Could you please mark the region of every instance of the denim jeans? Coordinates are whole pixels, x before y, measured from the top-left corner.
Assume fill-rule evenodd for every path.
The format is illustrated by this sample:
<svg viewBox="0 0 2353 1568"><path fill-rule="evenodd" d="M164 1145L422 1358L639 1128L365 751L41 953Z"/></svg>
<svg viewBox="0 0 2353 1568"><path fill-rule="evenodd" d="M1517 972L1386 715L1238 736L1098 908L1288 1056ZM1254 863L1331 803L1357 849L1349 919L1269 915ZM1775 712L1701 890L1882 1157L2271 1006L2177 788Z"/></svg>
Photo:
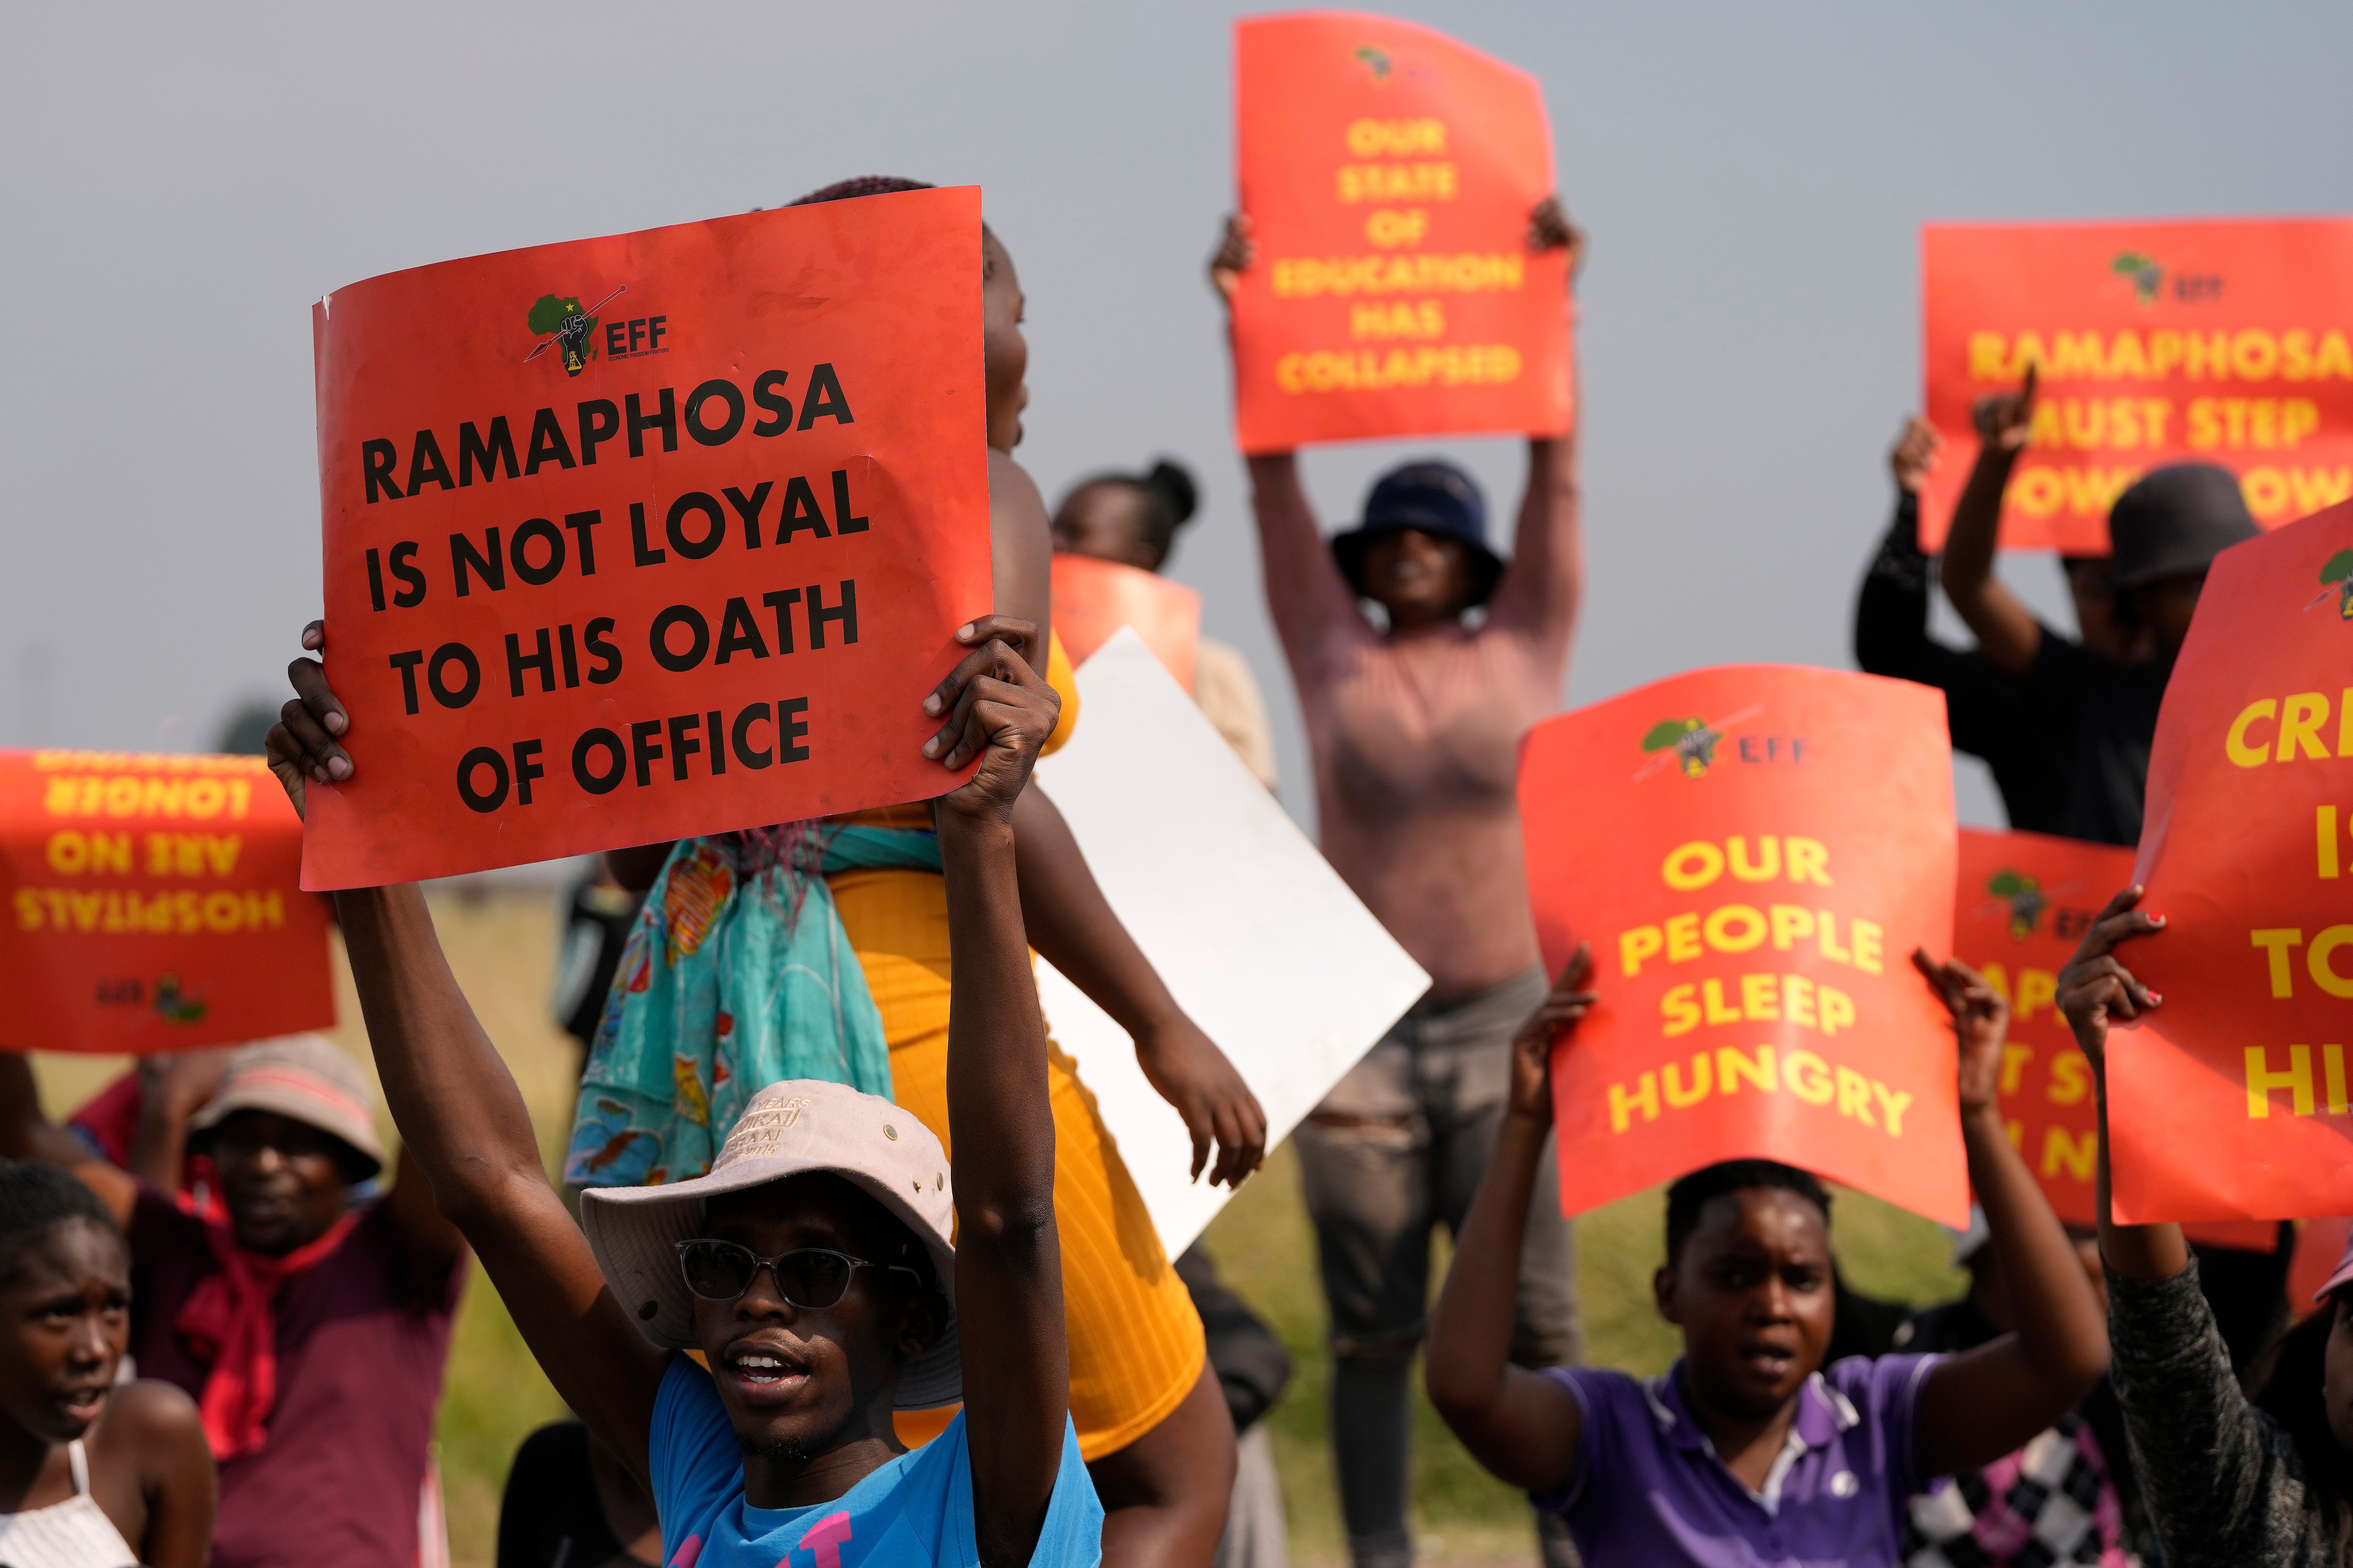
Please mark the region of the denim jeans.
<svg viewBox="0 0 2353 1568"><path fill-rule="evenodd" d="M1315 1228L1334 1362L1331 1426L1344 1515L1355 1568L1400 1568L1413 1558L1406 1521L1409 1454L1409 1381L1415 1353L1427 1327L1432 1228L1440 1224L1457 1237L1495 1146L1508 1095L1511 1038L1548 990L1545 974L1534 967L1488 990L1448 1005L1419 1002L1336 1087L1296 1133L1305 1202ZM1582 1352L1570 1228L1559 1212L1554 1153L1546 1147L1525 1237L1513 1361L1533 1368L1575 1362ZM1542 1539L1546 1563L1558 1564L1567 1539L1556 1530Z"/></svg>

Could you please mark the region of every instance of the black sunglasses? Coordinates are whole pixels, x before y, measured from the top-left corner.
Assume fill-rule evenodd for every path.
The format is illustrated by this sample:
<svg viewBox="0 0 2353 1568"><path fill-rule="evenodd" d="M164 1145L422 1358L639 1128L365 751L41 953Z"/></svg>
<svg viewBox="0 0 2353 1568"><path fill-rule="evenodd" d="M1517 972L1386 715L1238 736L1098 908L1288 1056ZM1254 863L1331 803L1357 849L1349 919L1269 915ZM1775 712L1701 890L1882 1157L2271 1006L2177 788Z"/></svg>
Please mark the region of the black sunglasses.
<svg viewBox="0 0 2353 1568"><path fill-rule="evenodd" d="M770 1270L786 1302L797 1309L821 1311L840 1302L857 1269L871 1268L906 1273L921 1281L920 1272L903 1265L877 1264L828 1248L796 1249L773 1258L761 1258L739 1244L712 1237L678 1241L676 1247L685 1282L695 1296L712 1301L733 1302L747 1292L763 1268Z"/></svg>

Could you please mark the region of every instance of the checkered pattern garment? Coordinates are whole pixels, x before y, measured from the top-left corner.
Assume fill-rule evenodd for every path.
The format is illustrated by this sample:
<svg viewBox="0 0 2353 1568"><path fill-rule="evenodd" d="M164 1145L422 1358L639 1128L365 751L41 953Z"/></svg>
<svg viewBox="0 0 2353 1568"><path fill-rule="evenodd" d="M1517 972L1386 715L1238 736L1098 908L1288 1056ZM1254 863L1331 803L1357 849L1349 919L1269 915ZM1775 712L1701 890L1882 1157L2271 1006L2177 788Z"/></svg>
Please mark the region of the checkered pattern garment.
<svg viewBox="0 0 2353 1568"><path fill-rule="evenodd" d="M2036 1568L2063 1563L2101 1564L2105 1568L2132 1568L2136 1562L2122 1547L2122 1509L2095 1436L2080 1416L2071 1412L2022 1447L1982 1469L1942 1479L1931 1489L1909 1500L1903 1559L1907 1568Z"/></svg>

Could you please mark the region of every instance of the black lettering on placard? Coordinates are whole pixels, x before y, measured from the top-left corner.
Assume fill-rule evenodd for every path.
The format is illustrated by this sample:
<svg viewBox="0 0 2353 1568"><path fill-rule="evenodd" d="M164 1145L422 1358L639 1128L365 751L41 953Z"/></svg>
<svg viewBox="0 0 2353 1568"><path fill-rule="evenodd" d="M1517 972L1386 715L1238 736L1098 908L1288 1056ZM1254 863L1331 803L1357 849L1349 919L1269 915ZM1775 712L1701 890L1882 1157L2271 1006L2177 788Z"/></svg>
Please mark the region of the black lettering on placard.
<svg viewBox="0 0 2353 1568"><path fill-rule="evenodd" d="M577 416L582 465L592 466L596 462L596 447L617 436L620 428L620 415L616 405L608 400L599 399L581 403L577 409Z"/></svg>
<svg viewBox="0 0 2353 1568"><path fill-rule="evenodd" d="M723 613L717 648L712 663L725 665L737 651L747 652L754 658L769 658L769 652L749 611L746 598L738 596L728 599Z"/></svg>
<svg viewBox="0 0 2353 1568"><path fill-rule="evenodd" d="M827 522L807 479L801 476L794 476L787 480L776 543L788 544L797 531L810 531L820 540L832 537Z"/></svg>
<svg viewBox="0 0 2353 1568"><path fill-rule="evenodd" d="M648 430L659 429L662 435L662 451L670 452L677 450L677 420L673 390L666 387L659 391L658 412L649 416L641 413L639 394L628 394L626 399L626 416L629 451L632 458L643 456L643 436Z"/></svg>
<svg viewBox="0 0 2353 1568"><path fill-rule="evenodd" d="M584 647L597 664L588 671L587 679L593 684L608 684L617 679L623 669L623 660L619 649L608 637L617 624L611 616L598 616L587 622L583 630Z"/></svg>
<svg viewBox="0 0 2353 1568"><path fill-rule="evenodd" d="M572 453L553 409L543 407L535 412L532 440L524 467L525 475L534 475L543 464L553 462L568 470L575 466Z"/></svg>
<svg viewBox="0 0 2353 1568"><path fill-rule="evenodd" d="M788 372L771 370L762 374L754 382L753 401L769 416L754 424L753 434L761 437L773 437L790 429L793 414L792 404L782 393L789 382Z"/></svg>
<svg viewBox="0 0 2353 1568"><path fill-rule="evenodd" d="M535 739L518 741L513 744L515 789L517 801L525 806L533 804L532 783L545 775L545 770L536 760L542 750L542 742Z"/></svg>
<svg viewBox="0 0 2353 1568"><path fill-rule="evenodd" d="M747 499L738 488L727 487L722 491L742 521L746 549L759 549L763 542L760 519L768 495L773 488L773 481L764 479Z"/></svg>
<svg viewBox="0 0 2353 1568"><path fill-rule="evenodd" d="M479 689L480 675L478 660L465 644L453 641L443 645L435 651L427 666L427 685L437 701L446 708L459 709L470 703ZM444 669L451 663L458 664L466 674L463 686L451 689L443 679Z"/></svg>
<svg viewBox="0 0 2353 1568"><path fill-rule="evenodd" d="M478 813L490 813L503 805L511 787L506 759L496 748L479 745L466 752L459 762L457 773L457 789L465 805ZM473 786L474 773L485 767L491 770L492 782L489 788L478 791Z"/></svg>
<svg viewBox="0 0 2353 1568"><path fill-rule="evenodd" d="M801 600L801 591L797 589L784 589L763 595L762 603L773 610L776 627L777 655L790 655L795 649L789 607Z"/></svg>
<svg viewBox="0 0 2353 1568"><path fill-rule="evenodd" d="M782 700L776 704L779 761L787 763L807 760L811 754L809 747L796 742L809 732L806 718L787 718L788 714L805 715L808 705L807 699Z"/></svg>
<svg viewBox="0 0 2353 1568"><path fill-rule="evenodd" d="M689 395L684 412L688 432L698 444L709 447L723 446L741 430L746 413L744 398L739 389L724 378L713 378L700 384ZM729 412L724 424L707 427L696 416L706 402L712 400L723 402Z"/></svg>
<svg viewBox="0 0 2353 1568"><path fill-rule="evenodd" d="M459 488L470 487L478 466L485 481L496 478L498 467L502 459L505 476L511 479L518 476L518 463L508 417L500 415L490 421L490 436L485 441L471 420L461 424L459 431Z"/></svg>
<svg viewBox="0 0 2353 1568"><path fill-rule="evenodd" d="M764 702L748 706L737 713L731 729L731 739L734 756L747 770L758 771L773 765L774 758L771 751L766 745L754 752L749 744L749 728L754 720L769 723L769 705Z"/></svg>
<svg viewBox="0 0 2353 1568"><path fill-rule="evenodd" d="M708 755L711 761L712 773L715 775L723 774L726 770L726 748L722 737L723 710L712 710L707 712Z"/></svg>
<svg viewBox="0 0 2353 1568"><path fill-rule="evenodd" d="M593 531L601 521L599 510L592 509L585 511L567 513L564 524L574 532L576 538L580 561L580 576L595 575L596 569Z"/></svg>
<svg viewBox="0 0 2353 1568"><path fill-rule="evenodd" d="M512 421L507 413L459 423L453 437L459 459L452 480L441 436L428 427L410 437L404 490L400 444L390 437L371 437L358 443L365 503L410 498L425 484L464 489L478 480L535 475L545 465L568 468L596 464L602 447L626 433L630 457L645 457L647 432L661 432L661 452L676 452L681 421L699 446L723 446L742 434L752 407L761 411L750 432L764 438L811 428L819 417L847 426L854 421L839 376L831 363L813 365L797 422L787 389L791 374L780 369L763 370L753 379L749 407L739 384L725 377L709 379L689 392L682 414L674 387L655 390L653 412L646 411L643 393L626 395L626 412L606 397L577 402L571 419L578 439L578 458L554 407L532 412L529 447L518 467ZM631 353L641 336L654 353L667 330L663 316L628 321ZM607 336L621 330L623 322L607 322Z"/></svg>
<svg viewBox="0 0 2353 1568"><path fill-rule="evenodd" d="M663 750L659 741L662 723L659 720L636 721L630 725L631 742L631 756L635 770L635 781L638 786L644 787L650 784L650 764L663 756Z"/></svg>
<svg viewBox="0 0 2353 1568"><path fill-rule="evenodd" d="M835 608L824 607L821 585L812 584L806 589L805 608L808 625L809 645L813 651L825 647L825 626L829 621L839 623L843 631L842 643L851 645L858 641L857 606L854 580L842 580L839 584L840 601Z"/></svg>
<svg viewBox="0 0 2353 1568"><path fill-rule="evenodd" d="M386 606L382 574L380 553L377 548L370 547L365 552L365 561L368 578L371 606L375 612L383 612Z"/></svg>
<svg viewBox="0 0 2353 1568"><path fill-rule="evenodd" d="M419 710L416 670L424 659L422 649L391 654L389 658L390 666L398 672L402 679L406 710L408 715L415 716Z"/></svg>
<svg viewBox="0 0 2353 1568"><path fill-rule="evenodd" d="M688 759L702 752L702 740L696 732L700 726L700 718L696 713L670 717L666 722L674 782L684 782L688 776Z"/></svg>
<svg viewBox="0 0 2353 1568"><path fill-rule="evenodd" d="M710 628L703 616L691 605L675 605L663 609L653 620L649 636L649 651L663 668L678 674L690 671L700 666L710 648ZM671 627L682 626L689 630L691 641L685 652L676 652L670 647Z"/></svg>
<svg viewBox="0 0 2353 1568"><path fill-rule="evenodd" d="M854 421L833 366L828 363L818 363L811 371L808 393L796 430L808 431L818 417L831 416L839 425L849 425Z"/></svg>
<svg viewBox="0 0 2353 1568"><path fill-rule="evenodd" d="M404 541L394 545L389 553L388 563L392 575L406 584L402 590L395 594L392 602L396 607L413 607L424 601L427 590L427 579L421 570L411 564L419 546L414 542Z"/></svg>
<svg viewBox="0 0 2353 1568"><path fill-rule="evenodd" d="M565 562L566 547L562 532L547 519L533 518L516 527L509 543L509 552L515 574L529 585L544 585L561 574ZM532 540L545 540L547 559L543 564L535 566L531 563L526 545Z"/></svg>
<svg viewBox="0 0 2353 1568"><path fill-rule="evenodd" d="M557 628L565 686L568 689L576 689L580 684L573 625L565 622Z"/></svg>
<svg viewBox="0 0 2353 1568"><path fill-rule="evenodd" d="M643 502L630 502L631 524L635 565L641 567L662 563L667 558L666 552L659 548L649 548L647 541L645 510Z"/></svg>
<svg viewBox="0 0 2353 1568"><path fill-rule="evenodd" d="M572 753L572 769L575 781L586 793L601 795L608 793L619 784L628 769L628 755L618 737L608 728L592 728L582 734L575 742ZM612 766L606 772L592 771L589 763L590 754L600 750L609 752Z"/></svg>
<svg viewBox="0 0 2353 1568"><path fill-rule="evenodd" d="M522 654L519 634L506 633L504 639L511 686L511 696L520 698L525 695L523 675L526 670L536 669L540 677L542 693L552 692L554 689L554 659L549 629L543 627L535 631L536 652L528 656Z"/></svg>
<svg viewBox="0 0 2353 1568"><path fill-rule="evenodd" d="M701 491L688 491L677 498L669 508L665 521L665 531L670 545L682 559L703 560L718 549L725 532L725 516L715 498ZM700 540L688 539L683 520L691 512L701 512L710 520L707 531Z"/></svg>
<svg viewBox="0 0 2353 1568"><path fill-rule="evenodd" d="M505 560L501 548L500 529L494 527L485 530L485 549L478 551L466 534L454 532L449 535L452 572L457 597L469 597L470 591L469 567L484 581L492 591L503 591L505 584Z"/></svg>
<svg viewBox="0 0 2353 1568"><path fill-rule="evenodd" d="M455 487L432 431L428 428L417 431L412 447L411 462L407 482L408 495L417 495L424 483L432 482L446 490Z"/></svg>
<svg viewBox="0 0 2353 1568"><path fill-rule="evenodd" d="M404 495L392 478L392 471L398 460L398 453L393 441L382 438L364 440L361 446L366 504L373 504L385 494L396 500Z"/></svg>
<svg viewBox="0 0 2353 1568"><path fill-rule="evenodd" d="M835 508L835 526L838 533L844 535L868 531L870 520L864 516L853 514L850 508L848 470L837 469L831 472L832 491Z"/></svg>

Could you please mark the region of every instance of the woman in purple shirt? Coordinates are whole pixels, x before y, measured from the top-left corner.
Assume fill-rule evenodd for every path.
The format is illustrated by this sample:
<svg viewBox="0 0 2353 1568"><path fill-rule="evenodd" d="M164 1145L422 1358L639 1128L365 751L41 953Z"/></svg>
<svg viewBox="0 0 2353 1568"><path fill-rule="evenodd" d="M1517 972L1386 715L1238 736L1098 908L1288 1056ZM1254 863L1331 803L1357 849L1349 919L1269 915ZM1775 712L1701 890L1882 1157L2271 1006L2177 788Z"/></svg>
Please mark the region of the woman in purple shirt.
<svg viewBox="0 0 2353 1568"><path fill-rule="evenodd" d="M1681 1329L1685 1352L1667 1374L1644 1384L1620 1373L1581 1368L1530 1372L1507 1363L1523 1226L1551 1118L1550 1051L1591 1005L1589 952L1582 947L1514 1041L1511 1101L1496 1155L1475 1201L1431 1325L1426 1378L1434 1405L1482 1464L1565 1519L1588 1563L1704 1564L1711 1568L1895 1564L1907 1499L1932 1477L1987 1464L2018 1448L2074 1405L2107 1365L2099 1307L2071 1243L2005 1131L1996 1103L2008 1004L1966 965L1914 958L1951 1011L1959 1040L1958 1094L1969 1174L2011 1287L2021 1329L1955 1356L1857 1357L1820 1366L1834 1321L1826 1191L1808 1173L1765 1161L1737 1160L1685 1176L1668 1194L1668 1258L1652 1281L1660 1312Z"/></svg>

